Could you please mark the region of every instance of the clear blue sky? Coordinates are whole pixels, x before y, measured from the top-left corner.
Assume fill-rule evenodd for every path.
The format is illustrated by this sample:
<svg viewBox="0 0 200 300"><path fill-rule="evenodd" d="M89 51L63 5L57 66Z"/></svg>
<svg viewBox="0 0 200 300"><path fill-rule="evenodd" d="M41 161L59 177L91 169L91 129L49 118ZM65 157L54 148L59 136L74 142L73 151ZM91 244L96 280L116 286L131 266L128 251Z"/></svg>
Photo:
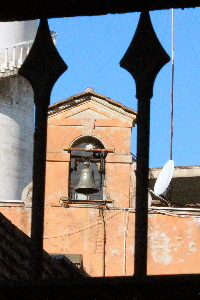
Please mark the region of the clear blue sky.
<svg viewBox="0 0 200 300"><path fill-rule="evenodd" d="M93 87L96 92L102 94L122 103L127 106L137 110L137 100L135 96L135 83L130 74L118 65L131 41L139 20L139 12L130 14L88 17L79 17L49 20L50 29L57 32L57 48L69 69L61 76L55 85L52 94L51 103L61 100L82 92L89 86ZM175 82L174 105L174 126L173 157L176 166L187 165L200 165L200 8L195 9L175 10ZM171 61L162 69L157 78L154 87L154 96L151 101L150 167L161 167L169 160L170 146L170 105L171 83ZM171 57L171 10L150 13L154 28L159 39L166 51ZM136 128L133 128L132 137L132 152L136 155Z"/></svg>

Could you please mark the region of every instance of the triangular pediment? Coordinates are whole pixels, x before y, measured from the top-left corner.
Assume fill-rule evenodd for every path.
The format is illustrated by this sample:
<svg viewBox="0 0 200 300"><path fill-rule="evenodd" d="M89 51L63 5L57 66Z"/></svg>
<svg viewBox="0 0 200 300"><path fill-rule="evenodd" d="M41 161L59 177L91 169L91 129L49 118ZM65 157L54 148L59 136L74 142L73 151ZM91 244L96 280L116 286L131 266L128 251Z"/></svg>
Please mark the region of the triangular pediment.
<svg viewBox="0 0 200 300"><path fill-rule="evenodd" d="M134 110L125 106L122 104L102 95L98 94L93 91L86 91L86 92L76 95L64 100L58 102L54 104L49 107L49 122L52 124L61 123L66 125L69 123L77 124L78 121L81 125L81 120L87 119L96 120L94 124L99 124L107 126L131 126L135 125L137 112ZM50 118L54 118L50 122Z"/></svg>
<svg viewBox="0 0 200 300"><path fill-rule="evenodd" d="M86 118L97 119L105 119L109 120L112 119L104 115L89 108L74 114L68 117L69 118L73 118L82 119Z"/></svg>

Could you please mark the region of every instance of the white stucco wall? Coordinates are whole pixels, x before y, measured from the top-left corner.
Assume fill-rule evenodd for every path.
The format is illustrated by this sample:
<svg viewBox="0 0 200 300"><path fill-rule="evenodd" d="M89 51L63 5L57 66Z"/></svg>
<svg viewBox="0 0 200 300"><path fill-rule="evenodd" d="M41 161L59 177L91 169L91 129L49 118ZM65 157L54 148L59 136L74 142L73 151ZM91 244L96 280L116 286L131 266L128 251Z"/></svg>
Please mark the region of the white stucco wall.
<svg viewBox="0 0 200 300"><path fill-rule="evenodd" d="M34 120L34 113L33 92L29 82L19 75L15 75L0 79L0 200L17 200L21 199L21 194L25 186L32 181L32 164L33 142Z"/></svg>
<svg viewBox="0 0 200 300"><path fill-rule="evenodd" d="M14 44L31 40L34 40L38 25L38 21L36 20L31 20L29 21L23 21L5 22L1 22L0 25L1 35L0 44L0 48L4 48L10 46Z"/></svg>
<svg viewBox="0 0 200 300"><path fill-rule="evenodd" d="M38 26L38 21L36 20L33 20L29 21L24 21L4 22L0 22L0 31L1 35L0 40L0 66L2 67L5 62L6 56L6 50L4 49L8 48L7 53L7 59L8 63L13 60L13 48L12 46L16 45L15 50L15 60L14 65L18 65L20 57L21 48L20 44L26 42L30 42L28 41L34 40L37 30ZM23 55L23 61L27 54L28 46L28 45L24 45L22 51ZM32 45L31 43L30 46Z"/></svg>
<svg viewBox="0 0 200 300"><path fill-rule="evenodd" d="M32 168L33 146L34 116L33 92L29 82L19 75L12 75L17 73L15 69L15 72L3 72L0 78L0 200L17 200L21 199L21 194L25 186L32 181ZM27 54L27 50L31 45L23 43L34 40L38 26L38 20L27 21L1 22L0 27L1 36L0 41L0 62L1 70L6 69L13 70L12 66L19 67ZM20 57L24 58L21 61Z"/></svg>

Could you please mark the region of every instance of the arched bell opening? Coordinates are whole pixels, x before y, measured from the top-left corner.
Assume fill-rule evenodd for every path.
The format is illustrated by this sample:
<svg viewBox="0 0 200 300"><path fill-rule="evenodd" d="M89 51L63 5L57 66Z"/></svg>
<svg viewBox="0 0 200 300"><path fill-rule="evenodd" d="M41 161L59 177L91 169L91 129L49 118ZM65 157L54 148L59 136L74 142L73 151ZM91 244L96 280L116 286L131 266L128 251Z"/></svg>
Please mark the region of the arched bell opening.
<svg viewBox="0 0 200 300"><path fill-rule="evenodd" d="M100 140L94 137L90 136L82 136L74 141L74 142L71 146L70 171L69 178L69 198L72 200L82 200L86 201L93 200L103 200L103 192L105 173L105 162L106 152L104 146Z"/></svg>

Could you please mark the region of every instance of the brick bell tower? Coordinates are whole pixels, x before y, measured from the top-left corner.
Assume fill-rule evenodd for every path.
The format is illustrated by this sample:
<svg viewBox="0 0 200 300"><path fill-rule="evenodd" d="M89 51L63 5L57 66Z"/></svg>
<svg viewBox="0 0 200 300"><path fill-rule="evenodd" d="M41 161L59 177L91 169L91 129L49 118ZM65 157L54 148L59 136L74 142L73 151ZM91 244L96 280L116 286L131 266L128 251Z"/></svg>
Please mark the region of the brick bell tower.
<svg viewBox="0 0 200 300"><path fill-rule="evenodd" d="M47 154L46 181L45 228L44 248L50 253L83 254L83 268L92 276L120 275L124 273L123 262L123 243L119 242L124 233L121 229L124 217L123 211L133 206L131 195L131 171L133 167L133 159L130 151L131 143L131 132L136 122L136 111L95 92L92 88L86 88L85 92L55 103L49 107ZM91 191L77 187L84 178L86 168L92 169L92 179L97 188ZM130 270L125 271L127 275L132 272L132 265L133 254L131 250L127 257L131 258ZM126 241L132 245L132 233L130 239ZM118 262L116 264L115 253L118 253ZM133 215L128 221L134 222Z"/></svg>

